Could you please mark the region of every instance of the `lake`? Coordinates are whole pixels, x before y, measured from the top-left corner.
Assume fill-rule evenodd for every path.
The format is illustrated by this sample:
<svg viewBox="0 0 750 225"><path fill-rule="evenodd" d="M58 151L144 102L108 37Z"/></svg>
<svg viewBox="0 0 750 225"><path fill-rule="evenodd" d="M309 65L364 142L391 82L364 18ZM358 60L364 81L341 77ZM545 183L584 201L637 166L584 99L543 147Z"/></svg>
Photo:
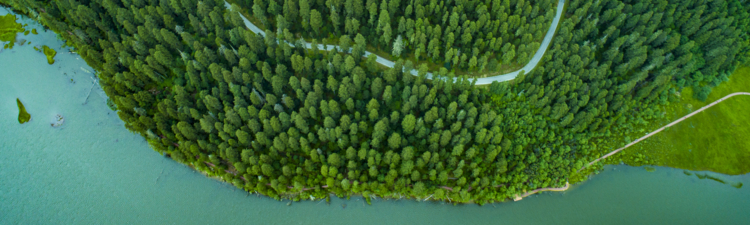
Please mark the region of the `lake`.
<svg viewBox="0 0 750 225"><path fill-rule="evenodd" d="M750 219L750 187L735 188L731 185L687 175L681 170L659 167L652 173L639 167L609 166L586 182L574 185L566 192L544 193L528 197L521 201L483 205L455 205L441 202L418 202L412 199L394 200L375 200L368 206L359 196L348 199L333 198L329 205L326 201L282 202L242 191L229 184L206 177L151 150L143 138L128 131L115 113L107 107L105 94L96 86L90 91L94 78L93 70L79 57L60 47L62 43L53 32L43 30L37 23L24 19L28 29L37 28L39 35L17 36L32 43L0 51L0 224L327 224L746 224ZM32 48L38 45L47 45L58 51L54 65L48 64L44 55ZM16 97L23 102L32 119L27 124L19 124ZM731 176L709 173L726 181L750 184L750 175ZM57 114L64 116L65 124L56 128L49 126ZM0 16L8 11L0 8Z"/></svg>

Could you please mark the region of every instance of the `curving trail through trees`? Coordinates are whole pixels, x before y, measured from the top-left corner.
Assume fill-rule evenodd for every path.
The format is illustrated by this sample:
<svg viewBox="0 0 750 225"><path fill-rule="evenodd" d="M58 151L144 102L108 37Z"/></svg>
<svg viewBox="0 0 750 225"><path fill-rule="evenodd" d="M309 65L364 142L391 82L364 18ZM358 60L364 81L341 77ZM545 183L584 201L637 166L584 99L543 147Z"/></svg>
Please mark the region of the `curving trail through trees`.
<svg viewBox="0 0 750 225"><path fill-rule="evenodd" d="M567 181L564 187L556 188L541 188L530 191L525 193L521 195L517 195L514 199L514 201L518 201L523 199L524 198L539 192L548 191L564 191L568 189L570 185Z"/></svg>
<svg viewBox="0 0 750 225"><path fill-rule="evenodd" d="M667 128L672 126L709 108L725 100L734 96L743 95L750 95L750 93L746 92L736 92L730 94L707 105L691 113L676 120L671 123L660 128L632 142L628 144L623 147L613 151L591 162L577 171L579 172L585 168L590 166L599 161L615 154L623 150L660 132Z"/></svg>
<svg viewBox="0 0 750 225"><path fill-rule="evenodd" d="M485 85L490 84L495 81L502 82L512 80L523 71L526 73L534 69L541 60L549 46L559 24L563 11L565 0L558 0L555 18L553 20L539 48L527 64L520 69L512 72L489 77L479 78L467 78L471 82L476 82L475 85ZM248 29L257 34L265 35L265 32L256 26L240 13L240 15ZM377 62L392 69L395 63L375 54L377 57ZM328 45L318 44L318 49L329 51L335 48L341 51L344 51L336 45ZM418 76L418 71L414 69L408 72L415 76ZM429 72L425 75L427 79L433 79L433 74ZM305 43L305 48L311 49L312 47L311 43ZM230 9L232 5L225 1L225 8ZM374 54L366 50L364 56L366 57L372 54ZM292 45L290 42L286 44ZM455 82L458 78L454 78ZM348 51L352 48L346 50Z"/></svg>

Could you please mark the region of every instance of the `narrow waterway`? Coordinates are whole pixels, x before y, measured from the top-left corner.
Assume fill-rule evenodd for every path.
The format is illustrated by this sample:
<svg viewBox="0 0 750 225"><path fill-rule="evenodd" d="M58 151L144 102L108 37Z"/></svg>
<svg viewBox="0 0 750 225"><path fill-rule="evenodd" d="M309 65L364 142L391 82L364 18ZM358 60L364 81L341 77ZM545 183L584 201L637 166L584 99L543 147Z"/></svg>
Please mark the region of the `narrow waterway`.
<svg viewBox="0 0 750 225"><path fill-rule="evenodd" d="M335 198L328 204L324 201L288 203L248 194L230 185L206 177L151 150L143 138L126 130L117 115L106 106L104 93L95 88L86 102L86 96L92 86L93 70L80 58L64 49L54 33L42 30L37 24L24 20L32 28L39 29L39 35L18 36L32 43L0 51L0 224L324 224L630 224L746 224L750 219L750 187L735 188L731 185L687 175L681 170L658 167L655 172L624 166L611 166L585 183L574 185L566 192L544 193L528 197L521 201L479 206L405 200L373 201L373 205L366 205L361 198L341 199ZM37 45L48 45L58 51L54 65L48 65L45 56L32 48ZM23 102L32 119L27 124L19 124L16 97ZM729 183L734 182L750 183L750 175L730 176L713 174ZM57 114L63 115L66 122L60 127L54 128L49 125ZM0 7L0 16L8 13Z"/></svg>

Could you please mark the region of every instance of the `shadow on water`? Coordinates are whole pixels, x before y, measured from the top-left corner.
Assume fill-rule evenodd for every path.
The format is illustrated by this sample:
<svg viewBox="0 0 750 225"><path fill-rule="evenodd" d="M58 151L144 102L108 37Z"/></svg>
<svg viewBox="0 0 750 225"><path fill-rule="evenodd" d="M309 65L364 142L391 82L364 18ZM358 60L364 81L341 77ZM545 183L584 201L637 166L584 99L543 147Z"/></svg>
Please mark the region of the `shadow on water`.
<svg viewBox="0 0 750 225"><path fill-rule="evenodd" d="M699 171L694 173L689 171L684 171L682 172L686 175L691 176L694 174L697 178L702 179L707 179L712 180L718 182L722 184L727 184L731 186L740 189L743 185L743 183L738 181L725 181L725 178L721 178L721 174L707 172L703 172L703 174L702 175Z"/></svg>

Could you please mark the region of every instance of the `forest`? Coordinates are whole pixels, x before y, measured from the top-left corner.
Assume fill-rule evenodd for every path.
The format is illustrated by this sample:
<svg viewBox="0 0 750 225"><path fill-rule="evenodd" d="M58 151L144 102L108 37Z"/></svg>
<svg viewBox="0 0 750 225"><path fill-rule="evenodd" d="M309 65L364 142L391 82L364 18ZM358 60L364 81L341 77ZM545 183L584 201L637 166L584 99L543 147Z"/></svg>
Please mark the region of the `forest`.
<svg viewBox="0 0 750 225"><path fill-rule="evenodd" d="M286 34L300 34L307 38L312 37L338 39L341 46L350 46L351 40L363 39L374 48L385 54L411 59L418 64L424 62L433 67L437 66L458 69L455 71L498 72L503 64L507 66L525 65L530 59L538 48L555 15L555 8L557 1L550 0L534 1L474 1L462 0L458 1L398 0L385 1L367 0L300 0L277 1L273 0L253 0L251 1L235 1L240 7L249 11L263 28Z"/></svg>
<svg viewBox="0 0 750 225"><path fill-rule="evenodd" d="M393 44L377 31L388 24L370 22L372 5L379 17L402 20L424 19L418 29L395 29L393 37L402 34L419 49L425 36L443 41L436 30L455 15L469 27L459 33L472 35L491 25L473 27L476 23L496 24L497 13L544 22L552 4L509 0L444 1L394 0L368 4L368 8L347 10L347 5L359 0L308 2L310 14L342 17L343 24L314 25L314 18L305 26L302 1L258 0L226 8L221 0L68 0L64 1L0 0L4 4L37 20L60 35L96 71L103 89L115 104L126 128L143 136L155 151L249 192L262 194L273 198L299 200L361 195L367 198L408 198L482 204L506 200L527 190L543 187L560 187L586 163L599 156L599 146L660 115L656 106L671 103L683 87L694 87L698 99L704 98L714 86L729 80L731 72L750 58L750 2L737 0L719 1L665 0L654 1L570 0L549 50L535 69L508 82L479 87L447 66L431 72L438 76L433 80L424 79L430 66L407 59L397 61L393 68L385 68L360 53L368 45L384 48ZM299 32L313 29L313 43L326 32L331 36L356 35L352 52L308 50L298 41L292 47L277 40L300 40ZM247 30L239 14L241 8L250 5L266 26L286 20L286 24L262 37ZM534 29L526 29L521 36L505 38L506 32L487 31L485 37L501 38L509 45L523 45ZM452 44L455 49L475 48L483 36ZM477 55L503 55L512 49L484 47ZM436 10L451 11L451 18L417 17ZM362 19L361 29L347 28L346 21ZM343 17L325 5L344 6ZM517 23L511 30L524 29L526 23ZM459 26L447 25L442 29L459 31ZM425 33L412 40L408 32L420 33ZM418 76L402 72L418 69ZM494 11L495 5L506 10Z"/></svg>

